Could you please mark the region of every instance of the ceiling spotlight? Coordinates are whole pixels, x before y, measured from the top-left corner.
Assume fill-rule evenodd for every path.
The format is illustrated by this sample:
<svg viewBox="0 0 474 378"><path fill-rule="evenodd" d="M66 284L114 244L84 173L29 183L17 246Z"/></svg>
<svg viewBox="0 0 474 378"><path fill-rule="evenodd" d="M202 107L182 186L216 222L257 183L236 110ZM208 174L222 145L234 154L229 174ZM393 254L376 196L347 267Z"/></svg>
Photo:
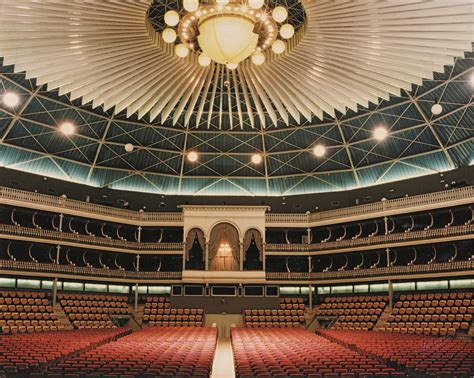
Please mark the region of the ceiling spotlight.
<svg viewBox="0 0 474 378"><path fill-rule="evenodd" d="M124 148L126 152L130 153L131 152L135 149L134 148L133 144L129 143L125 144Z"/></svg>
<svg viewBox="0 0 474 378"><path fill-rule="evenodd" d="M285 7L281 6L278 6L272 10L272 15L273 18L276 22L281 23L287 19L288 15L287 9Z"/></svg>
<svg viewBox="0 0 474 378"><path fill-rule="evenodd" d="M295 32L295 31L294 27L290 24L284 24L280 29L280 33L281 37L285 39L289 39L292 38Z"/></svg>
<svg viewBox="0 0 474 378"><path fill-rule="evenodd" d="M443 109L442 105L438 103L436 103L431 107L431 111L433 115L438 115L442 113Z"/></svg>
<svg viewBox="0 0 474 378"><path fill-rule="evenodd" d="M19 102L19 97L16 93L10 92L6 92L3 96L3 102L6 106L11 107L15 107Z"/></svg>
<svg viewBox="0 0 474 378"><path fill-rule="evenodd" d="M313 152L315 156L319 157L323 157L326 153L326 147L320 144L318 144L313 148Z"/></svg>
<svg viewBox="0 0 474 378"><path fill-rule="evenodd" d="M251 56L252 63L258 66L263 64L265 61L265 56L262 52L256 51L258 52L253 53L252 58Z"/></svg>
<svg viewBox="0 0 474 378"><path fill-rule="evenodd" d="M376 140L381 141L387 138L389 133L388 131L385 127L379 126L373 130L373 136Z"/></svg>
<svg viewBox="0 0 474 378"><path fill-rule="evenodd" d="M198 58L198 62L201 66L206 67L210 65L211 64L211 60L205 53L201 53Z"/></svg>
<svg viewBox="0 0 474 378"><path fill-rule="evenodd" d="M75 126L70 122L63 122L60 126L60 130L64 135L69 136L75 133Z"/></svg>
<svg viewBox="0 0 474 378"><path fill-rule="evenodd" d="M176 26L179 22L179 14L175 11L174 10L170 10L165 13L164 20L167 26Z"/></svg>
<svg viewBox="0 0 474 378"><path fill-rule="evenodd" d="M173 43L176 41L177 35L175 30L171 28L167 28L163 30L162 35L162 39L167 43Z"/></svg>
<svg viewBox="0 0 474 378"><path fill-rule="evenodd" d="M263 159L261 155L259 154L256 154L252 155L252 156L251 160L253 164L257 165L261 163Z"/></svg>
<svg viewBox="0 0 474 378"><path fill-rule="evenodd" d="M263 6L264 2L264 0L249 0L249 6L253 9L259 9Z"/></svg>
<svg viewBox="0 0 474 378"><path fill-rule="evenodd" d="M226 65L228 69L233 70L237 68L238 67L238 63L229 63Z"/></svg>
<svg viewBox="0 0 474 378"><path fill-rule="evenodd" d="M189 51L188 47L184 44L177 44L175 48L175 53L178 57L183 58L187 57L189 53Z"/></svg>
<svg viewBox="0 0 474 378"><path fill-rule="evenodd" d="M198 153L194 151L192 151L187 154L187 157L190 162L196 162L198 159Z"/></svg>
<svg viewBox="0 0 474 378"><path fill-rule="evenodd" d="M186 11L191 12L195 11L198 9L199 5L199 1L197 0L183 0L183 6Z"/></svg>
<svg viewBox="0 0 474 378"><path fill-rule="evenodd" d="M276 40L272 45L272 51L276 54L281 54L285 51L286 47L286 44L281 40Z"/></svg>

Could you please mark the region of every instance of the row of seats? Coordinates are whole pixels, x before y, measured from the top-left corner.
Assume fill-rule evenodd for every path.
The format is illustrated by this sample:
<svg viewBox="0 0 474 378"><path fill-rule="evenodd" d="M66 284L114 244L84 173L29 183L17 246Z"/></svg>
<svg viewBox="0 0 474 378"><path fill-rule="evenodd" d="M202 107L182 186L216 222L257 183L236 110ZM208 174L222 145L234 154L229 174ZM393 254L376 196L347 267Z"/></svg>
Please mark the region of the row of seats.
<svg viewBox="0 0 474 378"><path fill-rule="evenodd" d="M395 368L389 366L378 359L358 352L301 329L232 329L232 343L237 376L242 378L260 376L285 377L348 377L377 376L381 377L398 376L405 376L404 372L397 372Z"/></svg>
<svg viewBox="0 0 474 378"><path fill-rule="evenodd" d="M404 367L414 376L424 376L469 377L474 375L474 343L453 339L418 335L386 333L382 332L368 332L348 330L318 330L318 333L332 340L336 340L365 353L376 356L384 361Z"/></svg>
<svg viewBox="0 0 474 378"><path fill-rule="evenodd" d="M38 332L22 334L6 335L0 335L0 376L10 376L14 377L20 374L23 376L33 376L29 374L34 370L38 370L53 361L74 352L108 341L113 340L132 331L129 329L120 329L114 330L108 329L106 330L79 330L47 332Z"/></svg>
<svg viewBox="0 0 474 378"><path fill-rule="evenodd" d="M96 328L117 328L115 324L111 321L110 315L127 315L131 313L131 309L128 305L128 300L127 296L119 295L83 294L74 294L62 293L58 295L59 302L68 318L75 328L81 329Z"/></svg>
<svg viewBox="0 0 474 378"><path fill-rule="evenodd" d="M1 292L2 296L0 299L0 329L2 334L36 332L41 331L60 330L65 328L58 319L45 292L8 290Z"/></svg>
<svg viewBox="0 0 474 378"><path fill-rule="evenodd" d="M266 310L261 309L257 310L253 309L254 310L244 310L244 319L245 327L252 328L280 328L305 327L305 321L304 310L300 309L286 310L281 309L277 310L265 309Z"/></svg>
<svg viewBox="0 0 474 378"><path fill-rule="evenodd" d="M379 329L381 331L396 332L421 335L419 334L438 336L455 336L456 334L467 333L471 325L474 314L474 301L472 292L443 292L426 294L401 295L398 301L395 302L391 315L389 315L386 321Z"/></svg>
<svg viewBox="0 0 474 378"><path fill-rule="evenodd" d="M335 322L332 323L331 328L336 329L372 330L383 312L389 300L388 296L373 295L371 296L362 295L358 296L347 296L325 297L323 302L315 311L316 316L323 317L337 317Z"/></svg>
<svg viewBox="0 0 474 378"><path fill-rule="evenodd" d="M119 339L115 342L102 345L90 350L68 357L53 365L47 369L47 376L54 375L63 375L71 378L75 377L88 376L106 377L110 376L135 377L177 376L186 377L209 377L211 371L213 358L217 339L217 333L215 328L179 328L148 327Z"/></svg>
<svg viewBox="0 0 474 378"><path fill-rule="evenodd" d="M281 298L280 303L280 309L285 310L303 310L304 312L305 308L304 300L305 299L297 297L299 298Z"/></svg>
<svg viewBox="0 0 474 378"><path fill-rule="evenodd" d="M142 319L144 323L152 326L173 327L201 327L204 323L204 310L201 308L171 308L169 301L169 297L157 296L147 296L144 308L143 318Z"/></svg>

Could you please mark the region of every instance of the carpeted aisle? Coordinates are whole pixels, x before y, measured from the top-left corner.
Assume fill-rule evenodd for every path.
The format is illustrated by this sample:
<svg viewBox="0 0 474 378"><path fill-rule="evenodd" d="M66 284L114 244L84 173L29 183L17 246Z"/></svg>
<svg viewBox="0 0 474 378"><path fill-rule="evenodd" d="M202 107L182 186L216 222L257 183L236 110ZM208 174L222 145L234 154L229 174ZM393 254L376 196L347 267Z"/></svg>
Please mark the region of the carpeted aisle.
<svg viewBox="0 0 474 378"><path fill-rule="evenodd" d="M218 340L216 350L215 352L211 378L231 378L235 377L235 372L233 355L232 346L230 338L220 337Z"/></svg>

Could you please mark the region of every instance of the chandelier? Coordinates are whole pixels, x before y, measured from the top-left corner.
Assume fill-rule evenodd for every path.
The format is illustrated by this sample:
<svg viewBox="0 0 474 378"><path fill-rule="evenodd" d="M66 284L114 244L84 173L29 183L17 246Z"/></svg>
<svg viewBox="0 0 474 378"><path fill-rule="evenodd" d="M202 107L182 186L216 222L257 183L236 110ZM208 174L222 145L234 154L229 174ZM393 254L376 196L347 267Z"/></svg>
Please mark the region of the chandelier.
<svg viewBox="0 0 474 378"><path fill-rule="evenodd" d="M198 55L198 61L201 66L208 66L213 62L226 65L230 69L235 69L242 62L249 58L256 65L262 65L266 61L265 51L270 49L276 54L282 54L286 49L285 40L292 38L295 32L294 26L286 22L288 18L288 10L283 6L279 5L271 9L264 7L265 0L214 0L201 3L197 0L183 0L184 14L181 18L177 11L173 10L167 11L164 16L164 21L167 26L162 33L162 38L166 43L175 44L174 51L179 58L186 58L192 50ZM179 43L176 42L179 37Z"/></svg>

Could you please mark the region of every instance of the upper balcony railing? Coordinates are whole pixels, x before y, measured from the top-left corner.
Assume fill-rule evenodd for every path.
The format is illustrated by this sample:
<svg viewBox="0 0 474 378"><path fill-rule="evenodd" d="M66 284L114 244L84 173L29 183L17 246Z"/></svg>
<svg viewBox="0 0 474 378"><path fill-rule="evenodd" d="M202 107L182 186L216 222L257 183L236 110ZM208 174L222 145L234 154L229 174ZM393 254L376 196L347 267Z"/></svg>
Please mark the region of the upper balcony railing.
<svg viewBox="0 0 474 378"><path fill-rule="evenodd" d="M130 280L180 280L182 275L181 272L139 272L111 269L88 267L80 267L54 264L50 263L37 263L21 261L5 260L0 260L0 269L12 271L23 271L39 273L47 273L68 275L81 276L104 277L116 278Z"/></svg>
<svg viewBox="0 0 474 378"><path fill-rule="evenodd" d="M438 263L418 265L404 266L381 267L366 269L323 272L314 273L306 272L266 272L266 279L273 281L296 281L315 280L350 279L354 279L366 277L387 276L408 275L424 274L446 272L457 272L470 271L474 270L474 261L456 261L449 263Z"/></svg>
<svg viewBox="0 0 474 378"><path fill-rule="evenodd" d="M367 218L372 215L376 215L391 214L398 211L404 211L408 212L417 211L421 208L445 204L449 206L458 202L474 202L474 186L460 188L402 198L377 202L373 203L314 213L296 214L286 214L270 213L266 214L266 223L271 225L272 223L277 224L306 224L310 226L314 224L320 224L337 220L343 221L346 218Z"/></svg>
<svg viewBox="0 0 474 378"><path fill-rule="evenodd" d="M366 246L372 246L390 244L396 244L421 240L429 241L434 239L455 237L461 235L472 235L474 232L474 224L454 226L444 228L397 233L388 235L381 235L377 236L346 240L312 244L266 244L266 252L300 252L307 253L312 252L334 250L354 248L358 248Z"/></svg>
<svg viewBox="0 0 474 378"><path fill-rule="evenodd" d="M183 214L179 212L153 212L135 211L117 208L86 202L60 197L42 194L4 187L0 187L0 199L4 199L22 202L26 204L37 204L61 210L68 210L70 214L79 213L84 213L89 214L93 217L98 215L109 218L114 218L125 223L130 223L130 221L137 225L149 223L183 223Z"/></svg>
<svg viewBox="0 0 474 378"><path fill-rule="evenodd" d="M128 250L132 253L140 251L155 252L172 251L177 253L181 253L183 248L182 243L143 243L110 239L102 237L92 236L47 230L0 224L0 235L14 235L23 237L27 237L32 239L51 240L57 243L66 242L75 243L90 246L105 247L112 250Z"/></svg>

